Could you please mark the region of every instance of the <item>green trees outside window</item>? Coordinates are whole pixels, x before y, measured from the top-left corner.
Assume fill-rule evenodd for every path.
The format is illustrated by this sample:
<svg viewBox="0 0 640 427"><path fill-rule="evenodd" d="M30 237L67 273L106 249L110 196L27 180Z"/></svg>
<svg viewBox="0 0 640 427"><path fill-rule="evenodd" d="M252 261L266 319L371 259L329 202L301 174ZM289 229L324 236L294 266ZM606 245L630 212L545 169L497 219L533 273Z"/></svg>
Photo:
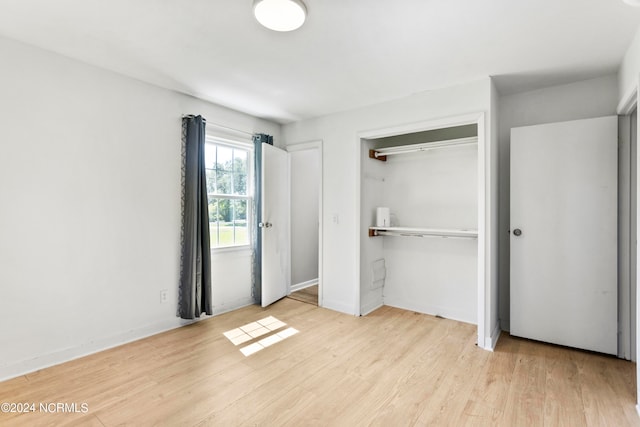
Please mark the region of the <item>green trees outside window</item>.
<svg viewBox="0 0 640 427"><path fill-rule="evenodd" d="M209 210L209 220L211 235L211 248L248 245L250 241L248 227L249 216L248 212L251 208L251 197L249 185L250 150L246 149L208 141L205 151L205 160L207 176L207 187Z"/></svg>

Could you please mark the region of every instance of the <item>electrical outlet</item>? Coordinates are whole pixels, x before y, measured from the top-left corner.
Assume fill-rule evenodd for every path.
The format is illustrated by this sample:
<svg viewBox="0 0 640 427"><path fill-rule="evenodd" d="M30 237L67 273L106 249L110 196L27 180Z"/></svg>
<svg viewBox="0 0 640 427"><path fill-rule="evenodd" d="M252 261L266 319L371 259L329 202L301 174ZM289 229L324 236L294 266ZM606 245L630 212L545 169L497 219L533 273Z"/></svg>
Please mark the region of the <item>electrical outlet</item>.
<svg viewBox="0 0 640 427"><path fill-rule="evenodd" d="M164 289L160 291L160 302L162 303L166 303L168 300L168 290L166 289Z"/></svg>

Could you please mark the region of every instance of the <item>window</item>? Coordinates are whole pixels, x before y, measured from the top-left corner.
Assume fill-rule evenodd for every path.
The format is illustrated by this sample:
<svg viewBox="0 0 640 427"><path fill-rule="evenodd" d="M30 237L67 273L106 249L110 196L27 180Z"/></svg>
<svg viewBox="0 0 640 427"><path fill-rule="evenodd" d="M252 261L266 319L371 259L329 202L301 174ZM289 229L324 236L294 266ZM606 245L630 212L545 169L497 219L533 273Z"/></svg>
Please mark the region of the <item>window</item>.
<svg viewBox="0 0 640 427"><path fill-rule="evenodd" d="M252 202L252 145L239 143L208 137L205 147L205 156L211 248L246 246L250 244L250 225Z"/></svg>

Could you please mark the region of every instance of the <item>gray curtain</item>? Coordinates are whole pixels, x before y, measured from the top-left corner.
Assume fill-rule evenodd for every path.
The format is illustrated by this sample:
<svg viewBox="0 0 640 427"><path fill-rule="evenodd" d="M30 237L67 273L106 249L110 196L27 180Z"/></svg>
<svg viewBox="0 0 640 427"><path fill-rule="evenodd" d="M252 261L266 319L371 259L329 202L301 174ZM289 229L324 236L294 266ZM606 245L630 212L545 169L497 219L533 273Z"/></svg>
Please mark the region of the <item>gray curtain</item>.
<svg viewBox="0 0 640 427"><path fill-rule="evenodd" d="M273 145L273 137L266 134L256 134L253 136L254 150L254 166L255 164L254 183L255 192L254 201L254 211L252 227L253 260L252 279L253 288L252 291L255 303L261 304L261 276L262 254L261 249L262 245L261 238L262 237L261 230L258 225L262 220L262 199L261 195L262 181L262 143Z"/></svg>
<svg viewBox="0 0 640 427"><path fill-rule="evenodd" d="M178 316L185 319L194 319L204 313L212 315L210 242L208 206L205 163L205 119L199 115L182 117L182 221L181 244L181 264L179 289Z"/></svg>

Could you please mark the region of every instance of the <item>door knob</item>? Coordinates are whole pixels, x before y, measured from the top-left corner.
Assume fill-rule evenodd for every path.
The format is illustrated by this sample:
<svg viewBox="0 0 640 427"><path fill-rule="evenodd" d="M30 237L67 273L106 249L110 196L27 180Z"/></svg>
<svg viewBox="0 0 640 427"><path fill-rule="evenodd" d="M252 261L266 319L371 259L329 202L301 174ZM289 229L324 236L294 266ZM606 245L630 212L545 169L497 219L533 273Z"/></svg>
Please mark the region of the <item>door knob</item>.
<svg viewBox="0 0 640 427"><path fill-rule="evenodd" d="M520 236L522 233L521 229L518 228L514 230L513 233L516 236Z"/></svg>

